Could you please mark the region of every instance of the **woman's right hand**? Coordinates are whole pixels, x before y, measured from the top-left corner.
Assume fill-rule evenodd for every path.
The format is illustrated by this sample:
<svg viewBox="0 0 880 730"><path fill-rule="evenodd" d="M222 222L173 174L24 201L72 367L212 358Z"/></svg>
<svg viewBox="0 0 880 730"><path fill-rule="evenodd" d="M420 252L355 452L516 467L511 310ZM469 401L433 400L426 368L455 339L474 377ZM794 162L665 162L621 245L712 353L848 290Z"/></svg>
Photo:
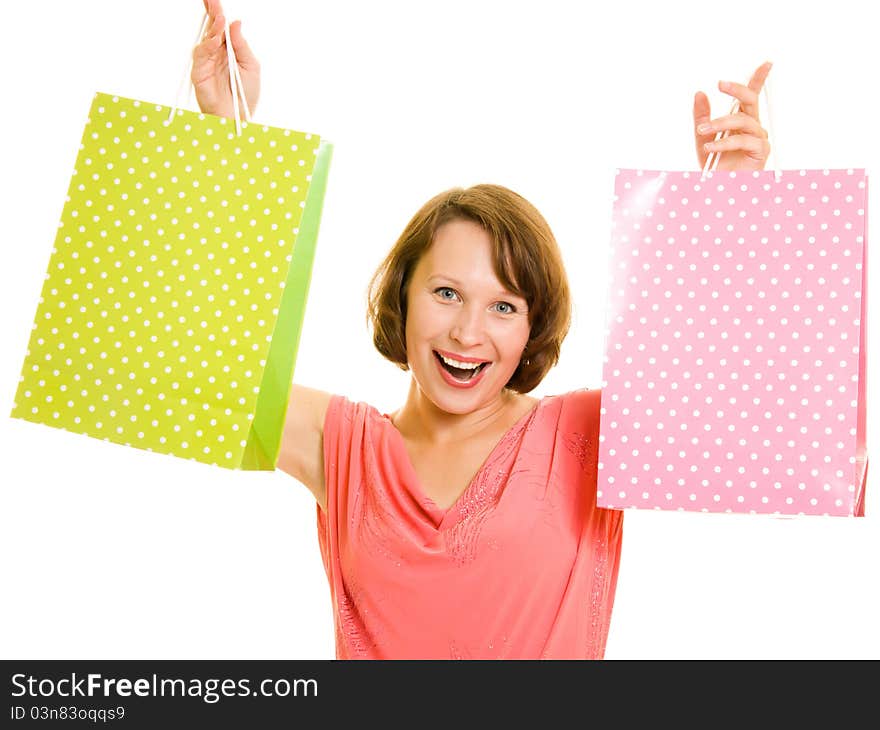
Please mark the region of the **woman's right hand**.
<svg viewBox="0 0 880 730"><path fill-rule="evenodd" d="M229 118L234 118L234 110L224 29L226 20L219 0L203 0L209 17L206 31L202 39L194 49L191 77L199 107L202 112ZM260 65L241 33L241 21L235 21L229 26L230 36L249 110L253 114L259 97L260 87ZM240 108L239 117L244 118L244 110Z"/></svg>

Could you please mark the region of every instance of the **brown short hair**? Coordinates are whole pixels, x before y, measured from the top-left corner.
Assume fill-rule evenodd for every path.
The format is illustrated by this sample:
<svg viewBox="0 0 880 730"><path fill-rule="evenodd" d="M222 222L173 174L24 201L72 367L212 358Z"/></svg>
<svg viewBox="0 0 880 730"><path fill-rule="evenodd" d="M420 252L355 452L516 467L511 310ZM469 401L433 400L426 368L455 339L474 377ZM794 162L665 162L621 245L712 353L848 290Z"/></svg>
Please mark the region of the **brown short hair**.
<svg viewBox="0 0 880 730"><path fill-rule="evenodd" d="M517 193L499 185L482 184L466 188L453 188L437 195L425 203L409 222L392 249L372 277L368 290L368 323L372 326L374 345L382 355L407 371L405 332L408 285L417 263L433 241L437 229L445 223L455 220L473 221L482 226L492 238L495 274L506 288L527 301L529 312L530 336L519 366L505 387L524 394L535 388L558 360L561 345L570 327L571 303L567 277L557 243L547 222L534 206Z"/></svg>

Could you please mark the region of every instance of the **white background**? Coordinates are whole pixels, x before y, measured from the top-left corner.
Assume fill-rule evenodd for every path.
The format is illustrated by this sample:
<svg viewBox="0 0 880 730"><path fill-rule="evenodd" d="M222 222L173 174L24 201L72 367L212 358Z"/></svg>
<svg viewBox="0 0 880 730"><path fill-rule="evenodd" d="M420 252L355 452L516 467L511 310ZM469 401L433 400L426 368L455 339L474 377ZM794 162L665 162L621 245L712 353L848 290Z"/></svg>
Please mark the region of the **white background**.
<svg viewBox="0 0 880 730"><path fill-rule="evenodd" d="M374 352L364 320L364 293L369 276L416 209L430 196L450 186L495 181L519 191L541 209L560 241L575 294L575 320L558 365L533 395L601 385L606 261L614 167L695 169L690 108L695 90L706 90L718 115L731 103L716 87L720 78L745 82L762 60L771 59L774 158L781 167L862 167L878 171L877 31L864 3L674 2L387 2L226 0L227 15L244 20L243 30L263 63L263 96L254 120L321 134L336 144L295 381L392 410L404 400L408 377ZM0 586L0 654L4 658L332 658L334 641L329 593L317 545L314 500L304 487L282 473L233 472L132 449L8 418L67 186L92 94L99 91L172 104L202 12L201 0L4 2L0 217L2 221L0 403ZM880 658L880 485L870 472L865 519L764 517L638 512L627 513L622 564L606 658ZM869 409L869 453L880 457L876 398ZM869 332L869 362L877 359ZM875 184L869 206L878 210Z"/></svg>

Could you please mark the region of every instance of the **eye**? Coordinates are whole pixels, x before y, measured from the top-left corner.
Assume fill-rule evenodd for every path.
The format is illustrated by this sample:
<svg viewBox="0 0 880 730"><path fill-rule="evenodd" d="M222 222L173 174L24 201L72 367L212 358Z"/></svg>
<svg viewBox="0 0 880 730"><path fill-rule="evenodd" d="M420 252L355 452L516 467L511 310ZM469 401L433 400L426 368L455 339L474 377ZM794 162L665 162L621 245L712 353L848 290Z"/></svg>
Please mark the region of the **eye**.
<svg viewBox="0 0 880 730"><path fill-rule="evenodd" d="M516 312L516 308L511 304L507 302L497 302L495 306L498 311L503 314L510 314Z"/></svg>
<svg viewBox="0 0 880 730"><path fill-rule="evenodd" d="M447 287L439 287L433 291L442 299L449 301L454 301L457 295L454 289Z"/></svg>

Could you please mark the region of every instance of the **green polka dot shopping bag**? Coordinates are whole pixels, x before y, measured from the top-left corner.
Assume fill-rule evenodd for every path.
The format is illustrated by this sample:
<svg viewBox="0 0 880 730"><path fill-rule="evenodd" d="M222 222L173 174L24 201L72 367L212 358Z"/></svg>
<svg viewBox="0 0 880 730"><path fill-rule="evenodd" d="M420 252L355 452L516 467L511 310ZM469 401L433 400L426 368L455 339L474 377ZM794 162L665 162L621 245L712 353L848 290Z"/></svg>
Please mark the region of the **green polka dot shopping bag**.
<svg viewBox="0 0 880 730"><path fill-rule="evenodd" d="M56 235L11 416L117 443L230 468L273 469L277 458L310 279L332 146L315 135L238 119L227 119L98 92L91 106Z"/></svg>

